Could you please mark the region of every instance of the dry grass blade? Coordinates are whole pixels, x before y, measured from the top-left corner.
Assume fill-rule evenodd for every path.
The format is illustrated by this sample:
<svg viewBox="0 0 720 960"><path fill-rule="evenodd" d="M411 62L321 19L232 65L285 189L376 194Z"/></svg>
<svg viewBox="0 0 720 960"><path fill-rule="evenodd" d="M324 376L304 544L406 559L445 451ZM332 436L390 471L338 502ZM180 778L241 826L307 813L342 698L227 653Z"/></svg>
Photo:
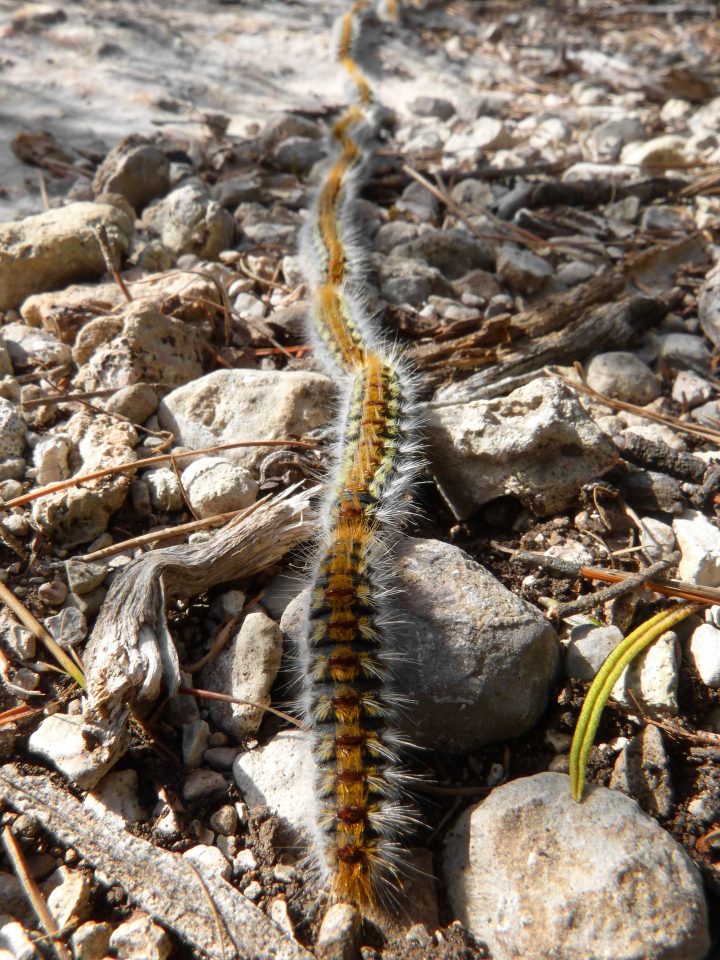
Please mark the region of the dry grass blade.
<svg viewBox="0 0 720 960"><path fill-rule="evenodd" d="M576 361L573 365L581 381L579 384L550 368L543 370L547 375L559 378L570 387L613 409L623 410L647 419L667 426L677 431L701 438L720 447L720 431L709 427L705 427L699 424L682 421L675 417L651 411L644 407L608 397L595 390L587 384L582 366Z"/></svg>
<svg viewBox="0 0 720 960"><path fill-rule="evenodd" d="M303 731L308 732L307 728L296 718L285 712L277 708L250 700L235 698L231 696L198 688L181 686L177 693L193 696L200 699L207 699L253 707L275 715Z"/></svg>
<svg viewBox="0 0 720 960"><path fill-rule="evenodd" d="M583 794L588 760L602 713L616 683L627 666L652 643L683 619L702 608L696 604L681 604L657 614L642 624L623 639L607 658L596 675L586 696L575 730L571 747L569 772L573 799L579 801Z"/></svg>
<svg viewBox="0 0 720 960"><path fill-rule="evenodd" d="M29 872L22 850L9 826L5 826L3 834L3 844L16 876L44 931L48 936L53 949L59 960L72 960L70 952L65 945L54 939L60 931L37 884Z"/></svg>
<svg viewBox="0 0 720 960"><path fill-rule="evenodd" d="M53 638L46 629L4 583L0 582L0 602L4 602L7 606L30 632L40 641L55 658L64 672L74 680L81 688L85 688L85 681L83 665L75 651L66 652Z"/></svg>
<svg viewBox="0 0 720 960"><path fill-rule="evenodd" d="M75 559L87 562L106 558L136 547L159 543L163 540L179 537L194 531L219 526L240 516L244 511L240 510L223 514L153 531L109 546L81 556Z"/></svg>
<svg viewBox="0 0 720 960"><path fill-rule="evenodd" d="M6 510L27 503L78 484L125 472L132 472L144 467L178 458L176 453L168 453L121 464L114 465L86 474L74 477L33 491L0 504ZM290 447L294 449L317 449L317 444L305 441L285 440L273 440L243 441L216 445L182 453L182 460L237 448L266 446L273 447Z"/></svg>

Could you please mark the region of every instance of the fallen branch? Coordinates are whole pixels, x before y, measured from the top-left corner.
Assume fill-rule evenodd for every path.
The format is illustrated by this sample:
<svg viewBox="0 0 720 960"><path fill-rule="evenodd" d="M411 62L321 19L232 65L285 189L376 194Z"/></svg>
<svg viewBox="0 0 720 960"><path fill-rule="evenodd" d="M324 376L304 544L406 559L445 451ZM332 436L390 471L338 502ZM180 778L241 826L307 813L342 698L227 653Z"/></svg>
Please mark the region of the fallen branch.
<svg viewBox="0 0 720 960"><path fill-rule="evenodd" d="M102 875L106 884L119 884L131 901L180 938L191 948L214 960L255 960L259 957L281 960L312 960L310 953L268 919L260 909L211 869L192 863L180 855L161 849L117 826L117 821L95 816L84 809L81 803L50 782L46 776L23 775L15 764L0 767L0 802L28 815L63 846L73 849Z"/></svg>
<svg viewBox="0 0 720 960"><path fill-rule="evenodd" d="M299 492L294 488L273 499L266 498L253 505L204 542L167 547L147 553L124 566L113 581L87 645L84 657L88 698L85 705L83 732L87 741L98 751L96 759L115 757L121 752L131 711L145 712L158 696L162 681L171 696L176 693L180 684L180 667L175 647L167 625L166 605L170 599L187 599L215 585L257 573L312 536L316 521L309 502L318 489Z"/></svg>
<svg viewBox="0 0 720 960"><path fill-rule="evenodd" d="M6 826L3 833L3 844L16 876L29 902L33 909L42 928L49 938L52 947L59 960L72 960L70 952L64 944L55 939L59 933L59 929L36 882L30 873L22 850L10 827Z"/></svg>

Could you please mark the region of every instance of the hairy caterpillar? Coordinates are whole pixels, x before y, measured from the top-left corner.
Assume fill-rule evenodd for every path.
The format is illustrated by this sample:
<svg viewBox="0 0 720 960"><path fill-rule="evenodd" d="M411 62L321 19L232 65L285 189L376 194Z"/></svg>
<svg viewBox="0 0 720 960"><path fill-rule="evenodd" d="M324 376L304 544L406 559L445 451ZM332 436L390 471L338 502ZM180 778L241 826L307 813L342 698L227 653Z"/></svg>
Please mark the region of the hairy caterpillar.
<svg viewBox="0 0 720 960"><path fill-rule="evenodd" d="M331 127L333 155L320 185L300 246L314 300L312 337L332 374L340 380L344 396L339 417L339 437L308 609L303 653L303 713L312 735L317 806L314 819L315 857L321 882L334 897L368 908L397 882L401 850L398 837L414 818L402 801L404 776L396 754L402 740L391 726L398 700L391 691L392 653L387 649L392 620L388 566L392 547L392 524L396 522L418 462L417 421L412 377L396 350L384 341L364 303L364 247L354 228L354 205L380 119L371 88L353 54L366 0L358 0L337 24L336 56L354 87L355 101Z"/></svg>

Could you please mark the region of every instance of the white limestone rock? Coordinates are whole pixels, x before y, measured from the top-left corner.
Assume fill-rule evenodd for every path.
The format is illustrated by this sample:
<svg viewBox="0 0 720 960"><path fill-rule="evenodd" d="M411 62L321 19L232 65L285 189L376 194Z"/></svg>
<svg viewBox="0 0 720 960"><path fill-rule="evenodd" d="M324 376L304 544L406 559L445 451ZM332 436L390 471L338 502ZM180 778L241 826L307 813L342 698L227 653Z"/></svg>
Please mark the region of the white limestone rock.
<svg viewBox="0 0 720 960"><path fill-rule="evenodd" d="M334 420L336 385L329 377L309 372L232 369L215 371L174 390L160 404L158 415L161 426L173 432L181 445L195 449L234 441L285 438L292 434L303 435ZM268 452L267 448L241 448L222 452L223 456L246 468L257 478L260 464Z"/></svg>
<svg viewBox="0 0 720 960"><path fill-rule="evenodd" d="M703 960L709 947L707 908L700 875L681 846L631 800L620 793L596 786L588 787L582 804L571 800L569 778L560 773L544 773L499 786L488 799L462 814L446 840L443 861L450 905L456 917L489 947L494 960L577 960L582 957L607 960Z"/></svg>
<svg viewBox="0 0 720 960"><path fill-rule="evenodd" d="M458 519L464 519L485 503L503 495L514 495L538 516L554 515L573 505L582 486L612 467L617 458L613 445L582 408L574 392L559 379L541 377L501 398L429 407L426 432L435 474Z"/></svg>

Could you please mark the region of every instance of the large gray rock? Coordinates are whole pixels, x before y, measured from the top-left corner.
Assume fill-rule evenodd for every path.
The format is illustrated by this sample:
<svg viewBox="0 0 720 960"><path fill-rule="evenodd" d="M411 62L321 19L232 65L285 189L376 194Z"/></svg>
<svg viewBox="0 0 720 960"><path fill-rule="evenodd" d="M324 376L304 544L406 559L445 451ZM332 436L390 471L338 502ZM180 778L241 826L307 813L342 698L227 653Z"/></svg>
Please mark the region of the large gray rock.
<svg viewBox="0 0 720 960"><path fill-rule="evenodd" d="M96 234L98 227L104 227L111 247L116 254L128 252L134 227L131 217L117 207L102 203L79 202L45 212L19 221L0 224L0 310L19 306L28 295L56 288L74 280L96 276L104 272L105 264Z"/></svg>
<svg viewBox="0 0 720 960"><path fill-rule="evenodd" d="M706 905L700 876L685 851L629 798L603 787L590 787L582 804L572 801L568 776L556 773L546 773L513 781L496 789L487 800L462 814L446 841L443 864L453 914L488 945L494 960L577 960L590 957L599 960L703 960L709 947Z"/></svg>
<svg viewBox="0 0 720 960"><path fill-rule="evenodd" d="M581 407L574 392L559 379L541 377L502 398L432 407L428 410L427 434L435 475L458 518L463 520L485 503L504 495L513 495L539 516L553 515L572 506L582 486L611 468L618 458L613 445Z"/></svg>
<svg viewBox="0 0 720 960"><path fill-rule="evenodd" d="M516 736L530 729L545 709L549 690L557 669L559 650L556 634L540 612L507 590L501 583L458 548L438 541L404 538L396 553L397 618L400 624L389 640L389 648L403 666L397 670L396 687L409 701L397 721L412 742L433 749L461 752L474 749L483 744ZM306 594L292 601L283 615L281 627L295 641L302 636Z"/></svg>
<svg viewBox="0 0 720 960"><path fill-rule="evenodd" d="M161 426L172 431L181 445L192 448L198 448L237 441L286 438L292 434L302 435L334 419L336 384L325 376L309 372L244 370L234 369L216 371L173 391L160 404L158 415ZM222 452L224 456L247 468L257 477L260 464L271 448L242 447Z"/></svg>

